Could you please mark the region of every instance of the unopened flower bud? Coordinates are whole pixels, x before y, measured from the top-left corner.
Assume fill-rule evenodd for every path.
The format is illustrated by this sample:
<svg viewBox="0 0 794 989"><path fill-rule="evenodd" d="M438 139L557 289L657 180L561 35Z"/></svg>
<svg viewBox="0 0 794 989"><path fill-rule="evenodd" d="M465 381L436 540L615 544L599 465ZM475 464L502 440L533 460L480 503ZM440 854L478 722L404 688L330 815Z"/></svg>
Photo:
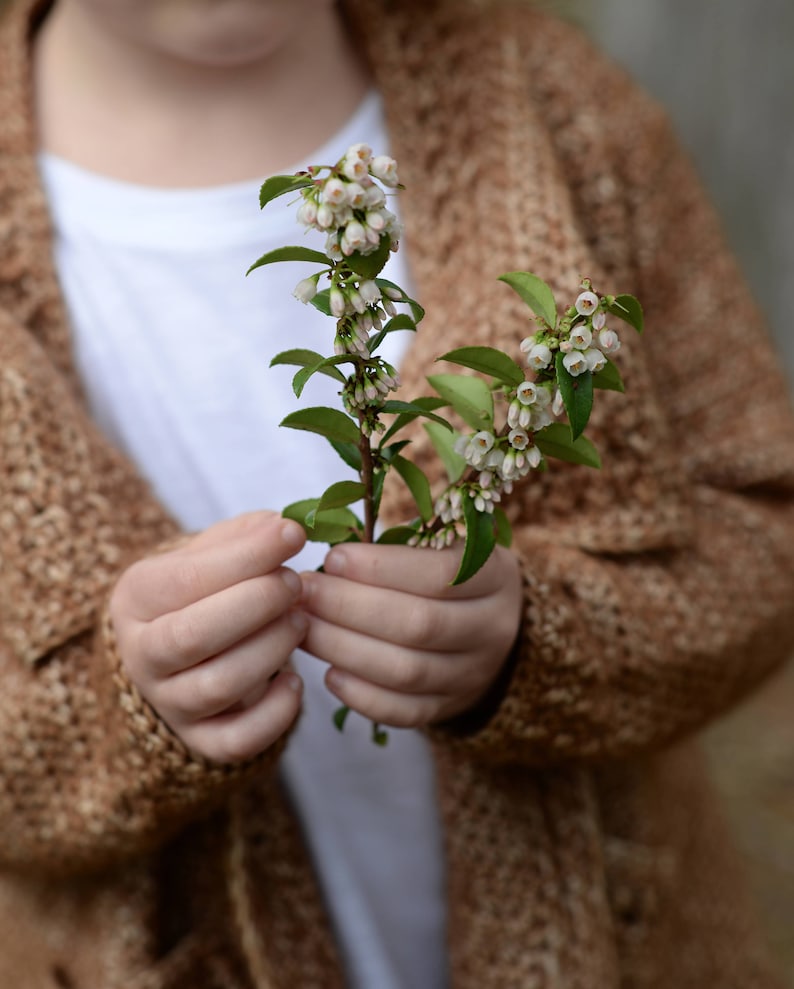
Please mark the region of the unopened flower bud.
<svg viewBox="0 0 794 989"><path fill-rule="evenodd" d="M330 289L329 305L332 315L338 318L344 316L347 308L345 297L342 291L336 285Z"/></svg>
<svg viewBox="0 0 794 989"><path fill-rule="evenodd" d="M293 292L294 297L305 304L309 303L315 296L317 292L317 284L319 276L315 275L302 279L296 286Z"/></svg>
<svg viewBox="0 0 794 989"><path fill-rule="evenodd" d="M397 162L392 158L385 155L380 155L373 158L370 163L369 168L370 172L386 186L392 188L396 187L399 183L397 171Z"/></svg>
<svg viewBox="0 0 794 989"><path fill-rule="evenodd" d="M616 352L620 349L620 341L617 333L611 329L603 328L599 334L599 343L601 348L605 354L612 354Z"/></svg>

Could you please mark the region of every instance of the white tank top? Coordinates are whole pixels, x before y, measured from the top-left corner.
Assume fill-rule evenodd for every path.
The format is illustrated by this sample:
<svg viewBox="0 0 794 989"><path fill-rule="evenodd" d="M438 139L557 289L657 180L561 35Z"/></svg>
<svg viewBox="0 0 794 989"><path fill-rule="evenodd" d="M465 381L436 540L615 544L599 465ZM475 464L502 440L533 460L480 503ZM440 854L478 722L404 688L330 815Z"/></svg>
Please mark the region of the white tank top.
<svg viewBox="0 0 794 989"><path fill-rule="evenodd" d="M301 264L275 264L244 277L249 264L268 249L308 241L295 219L296 206L287 196L258 210L258 181L204 189L173 190L136 186L92 174L44 153L39 163L56 229L55 260L72 322L75 356L94 417L110 439L135 462L165 505L187 530L199 529L247 510L280 508L292 501L320 494L330 483L349 477L349 470L321 437L277 428L284 415L303 404L340 406L335 381L317 374L298 403L291 390L291 368L267 366L277 351L298 346L331 353L332 321L292 298L291 288L312 269ZM299 815L344 958L349 985L359 989L441 989L447 984L443 859L433 766L426 740L418 732L392 730L385 750L371 744L369 722L352 714L340 736L330 722L338 701L322 685L325 664L298 652L294 661L306 684L304 714L283 759L283 774ZM372 92L338 134L289 173L309 163L334 163L351 143L367 142L380 154L388 149L380 98ZM382 354L396 366L409 342L407 332L389 335ZM300 570L318 566L326 548L312 543L293 564ZM387 275L406 286L403 254L392 255Z"/></svg>

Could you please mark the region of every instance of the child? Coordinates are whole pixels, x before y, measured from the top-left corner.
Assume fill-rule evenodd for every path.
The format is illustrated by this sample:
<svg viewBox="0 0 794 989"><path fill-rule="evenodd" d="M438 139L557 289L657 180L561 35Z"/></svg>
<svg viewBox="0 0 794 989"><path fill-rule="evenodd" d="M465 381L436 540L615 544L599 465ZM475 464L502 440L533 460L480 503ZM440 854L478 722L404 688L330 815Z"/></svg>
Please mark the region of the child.
<svg viewBox="0 0 794 989"><path fill-rule="evenodd" d="M19 0L5 17L0 41L2 182L2 640L3 979L8 985L86 987L371 986L773 986L691 743L681 741L782 662L794 643L794 432L781 377L699 191L660 114L572 30L528 8L439 2L237 0L199 5L173 0L59 0L52 6ZM429 314L416 340L394 344L407 395L419 393L434 356L475 339L509 349L526 334L526 316L495 277L510 269L536 270L567 298L585 273L600 287L636 293L646 306L648 339L626 342L620 356L629 394L607 397L592 424L606 466L597 476L557 465L513 496L515 547L497 552L472 582L451 590L458 553L347 544L320 558L298 557L304 534L277 509L339 477L334 454L275 427L287 409L288 387L266 364L286 339L310 347L326 321L296 305L277 272L240 277L255 256L297 234L292 215L256 210L256 187L266 174L331 161L360 140L400 161L406 241L395 280L410 279ZM361 716L336 736L329 714L341 700ZM385 752L367 742L368 718L393 727ZM411 510L394 491L387 510L397 519ZM434 471L418 431L412 454Z"/></svg>

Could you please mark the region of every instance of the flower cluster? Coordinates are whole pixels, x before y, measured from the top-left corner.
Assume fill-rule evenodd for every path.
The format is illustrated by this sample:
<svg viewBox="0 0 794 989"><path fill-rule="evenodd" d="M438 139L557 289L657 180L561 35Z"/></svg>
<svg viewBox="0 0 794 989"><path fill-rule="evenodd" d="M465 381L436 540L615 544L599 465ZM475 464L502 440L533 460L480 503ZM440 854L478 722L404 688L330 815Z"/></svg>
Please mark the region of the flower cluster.
<svg viewBox="0 0 794 989"><path fill-rule="evenodd" d="M547 327L522 341L521 350L526 356L528 367L542 375L550 369L557 351L563 354L563 367L573 378L588 371L597 374L605 368L609 357L620 349L620 341L616 332L606 326L608 304L593 292L589 280L582 282L582 291L557 328Z"/></svg>
<svg viewBox="0 0 794 989"><path fill-rule="evenodd" d="M302 200L297 216L299 222L326 235L325 251L332 260L339 261L356 253L367 255L379 249L383 236L389 236L392 250L396 250L402 229L395 215L386 208L386 194L378 182L389 188L398 188L397 166L394 159L385 155L373 156L371 148L365 144L356 144L349 148L344 157L322 179L319 174L327 169L318 165L308 170L315 182L302 190Z"/></svg>

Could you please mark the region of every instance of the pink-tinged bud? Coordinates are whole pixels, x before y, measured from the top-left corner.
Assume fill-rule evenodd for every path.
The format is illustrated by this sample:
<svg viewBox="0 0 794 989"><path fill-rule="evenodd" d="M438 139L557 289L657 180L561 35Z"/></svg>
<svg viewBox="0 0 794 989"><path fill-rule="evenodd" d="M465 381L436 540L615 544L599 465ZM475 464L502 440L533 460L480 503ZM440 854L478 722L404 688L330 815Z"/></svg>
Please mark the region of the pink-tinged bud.
<svg viewBox="0 0 794 989"><path fill-rule="evenodd" d="M318 276L310 276L300 281L296 286L293 292L294 297L305 304L309 303L315 296L317 292L317 286Z"/></svg>
<svg viewBox="0 0 794 989"><path fill-rule="evenodd" d="M528 428L533 420L533 408L525 406L520 409L519 415L518 426L523 429Z"/></svg>
<svg viewBox="0 0 794 989"><path fill-rule="evenodd" d="M297 211L297 218L300 223L306 226L313 226L317 219L318 208L316 202L310 199L304 199Z"/></svg>
<svg viewBox="0 0 794 989"><path fill-rule="evenodd" d="M329 305L331 312L334 317L340 318L345 315L347 306L345 297L343 293L338 287L335 286L330 289Z"/></svg>
<svg viewBox="0 0 794 989"><path fill-rule="evenodd" d="M563 363L566 369L571 375L575 377L589 370L586 358L581 351L575 350L570 353L566 354L563 359Z"/></svg>
<svg viewBox="0 0 794 989"><path fill-rule="evenodd" d="M396 161L391 157L384 155L379 155L372 159L369 167L370 173L382 182L388 187L393 188L399 184Z"/></svg>
<svg viewBox="0 0 794 989"><path fill-rule="evenodd" d="M493 474L489 471L483 471L479 474L478 481L481 488L485 489L489 489L492 483L493 479Z"/></svg>
<svg viewBox="0 0 794 989"><path fill-rule="evenodd" d="M605 327L606 319L606 312L600 311L593 316L592 322L593 330L598 331Z"/></svg>
<svg viewBox="0 0 794 989"><path fill-rule="evenodd" d="M542 459L541 451L537 447L533 446L524 451L528 463L531 468L535 469L540 466Z"/></svg>
<svg viewBox="0 0 794 989"><path fill-rule="evenodd" d="M598 309L599 303L598 297L592 291L585 291L578 296L575 303L575 307L578 314L584 316L590 316Z"/></svg>
<svg viewBox="0 0 794 989"><path fill-rule="evenodd" d="M508 407L507 416L507 424L512 428L519 426L519 418L522 407L521 402L517 400L512 401Z"/></svg>
<svg viewBox="0 0 794 989"><path fill-rule="evenodd" d="M559 389L557 389L552 402L552 411L553 415L558 417L562 415L564 411L564 403L562 395Z"/></svg>
<svg viewBox="0 0 794 989"><path fill-rule="evenodd" d="M560 351L565 354L570 353L574 348L573 343L569 340L565 340L560 343Z"/></svg>
<svg viewBox="0 0 794 989"><path fill-rule="evenodd" d="M599 334L599 344L604 353L608 354L612 354L616 352L620 349L621 344L617 333L611 329L603 328Z"/></svg>

